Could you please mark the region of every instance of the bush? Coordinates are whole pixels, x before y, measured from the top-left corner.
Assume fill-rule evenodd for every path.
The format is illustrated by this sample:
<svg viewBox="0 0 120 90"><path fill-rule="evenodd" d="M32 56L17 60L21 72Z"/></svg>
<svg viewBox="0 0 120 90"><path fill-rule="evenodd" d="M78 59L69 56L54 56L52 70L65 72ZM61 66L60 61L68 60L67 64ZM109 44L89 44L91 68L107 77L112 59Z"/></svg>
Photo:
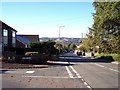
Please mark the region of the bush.
<svg viewBox="0 0 120 90"><path fill-rule="evenodd" d="M120 55L118 54L113 54L111 55L115 61L119 61L120 63Z"/></svg>
<svg viewBox="0 0 120 90"><path fill-rule="evenodd" d="M18 62L20 62L22 57L29 57L27 56L31 57L31 62L34 63L39 63L43 62L43 63L47 62L48 58L49 59L57 60L58 58L59 50L54 47L55 43L56 42L49 41L46 41L42 42L33 42L29 43L29 48L10 48L11 53L12 52L16 52L16 57Z"/></svg>
<svg viewBox="0 0 120 90"><path fill-rule="evenodd" d="M11 48L10 51L15 52L16 52L16 55L25 55L26 52L37 52L42 54L43 53L55 53L59 52L55 49L47 48Z"/></svg>
<svg viewBox="0 0 120 90"><path fill-rule="evenodd" d="M15 63L17 61L15 60L16 54L13 52L4 52L2 58L2 62L9 63Z"/></svg>
<svg viewBox="0 0 120 90"><path fill-rule="evenodd" d="M46 54L34 54L30 55L32 54L29 54L25 55L17 55L16 58L17 63L22 63L35 64L43 64L47 63L48 57L48 55Z"/></svg>
<svg viewBox="0 0 120 90"><path fill-rule="evenodd" d="M96 55L95 58L99 59L103 59L112 60L120 62L120 55L118 54L98 54L100 55Z"/></svg>

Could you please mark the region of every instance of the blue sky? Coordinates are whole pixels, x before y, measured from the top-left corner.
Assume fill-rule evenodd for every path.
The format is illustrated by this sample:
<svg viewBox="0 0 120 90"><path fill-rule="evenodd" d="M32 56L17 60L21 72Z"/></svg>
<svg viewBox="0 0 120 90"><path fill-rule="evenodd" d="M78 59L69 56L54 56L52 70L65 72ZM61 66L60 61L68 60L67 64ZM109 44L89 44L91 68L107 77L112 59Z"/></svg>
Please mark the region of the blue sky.
<svg viewBox="0 0 120 90"><path fill-rule="evenodd" d="M76 37L80 38L82 33L86 34L88 31L88 27L91 27L93 23L93 20L92 13L95 12L93 7L92 6L92 2L5 2L3 3L2 4L2 16L1 20L7 24L11 26L18 31L17 34L39 34L40 37L58 37L59 35L59 26L65 25L65 27L60 29L61 33L60 34L61 37Z"/></svg>

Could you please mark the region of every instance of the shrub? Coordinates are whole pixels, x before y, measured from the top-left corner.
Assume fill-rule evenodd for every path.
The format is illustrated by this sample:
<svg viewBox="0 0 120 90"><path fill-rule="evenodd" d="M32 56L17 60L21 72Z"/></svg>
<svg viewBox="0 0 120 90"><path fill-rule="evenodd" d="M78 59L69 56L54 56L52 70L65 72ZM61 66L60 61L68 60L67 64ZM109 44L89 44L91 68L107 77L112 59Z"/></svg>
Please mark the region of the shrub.
<svg viewBox="0 0 120 90"><path fill-rule="evenodd" d="M3 52L2 61L2 62L11 63L15 63L17 61L15 60L16 54L13 52L5 52L4 54Z"/></svg>
<svg viewBox="0 0 120 90"><path fill-rule="evenodd" d="M112 60L113 59L115 61L119 61L120 63L120 55L118 54L98 54L100 55L96 55L95 58L99 59L103 59Z"/></svg>

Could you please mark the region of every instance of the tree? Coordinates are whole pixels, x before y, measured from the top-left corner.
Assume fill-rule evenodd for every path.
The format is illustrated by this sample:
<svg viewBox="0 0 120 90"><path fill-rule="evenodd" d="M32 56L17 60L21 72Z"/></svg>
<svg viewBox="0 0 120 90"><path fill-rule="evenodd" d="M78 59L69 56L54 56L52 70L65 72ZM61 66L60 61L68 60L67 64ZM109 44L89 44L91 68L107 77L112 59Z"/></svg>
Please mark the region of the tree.
<svg viewBox="0 0 120 90"><path fill-rule="evenodd" d="M92 26L92 28L89 28L90 35L89 33L88 38L88 40L90 40L93 46L99 46L100 52L109 53L116 53L120 52L119 50L120 48L120 44L119 46L120 40L119 41L120 35L120 1L116 2L93 2L93 6L94 6L96 11L93 15L94 23Z"/></svg>
<svg viewBox="0 0 120 90"><path fill-rule="evenodd" d="M77 46L71 43L70 42L67 46L67 49L70 50L74 50L76 47Z"/></svg>

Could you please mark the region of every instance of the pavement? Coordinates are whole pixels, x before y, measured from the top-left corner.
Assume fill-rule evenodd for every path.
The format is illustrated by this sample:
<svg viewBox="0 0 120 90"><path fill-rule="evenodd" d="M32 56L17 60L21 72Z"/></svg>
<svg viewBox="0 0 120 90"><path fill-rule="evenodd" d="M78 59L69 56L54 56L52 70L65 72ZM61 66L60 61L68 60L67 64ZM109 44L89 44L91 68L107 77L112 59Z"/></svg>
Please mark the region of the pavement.
<svg viewBox="0 0 120 90"><path fill-rule="evenodd" d="M110 63L116 64L118 64L116 65L120 64L120 62L115 61Z"/></svg>

